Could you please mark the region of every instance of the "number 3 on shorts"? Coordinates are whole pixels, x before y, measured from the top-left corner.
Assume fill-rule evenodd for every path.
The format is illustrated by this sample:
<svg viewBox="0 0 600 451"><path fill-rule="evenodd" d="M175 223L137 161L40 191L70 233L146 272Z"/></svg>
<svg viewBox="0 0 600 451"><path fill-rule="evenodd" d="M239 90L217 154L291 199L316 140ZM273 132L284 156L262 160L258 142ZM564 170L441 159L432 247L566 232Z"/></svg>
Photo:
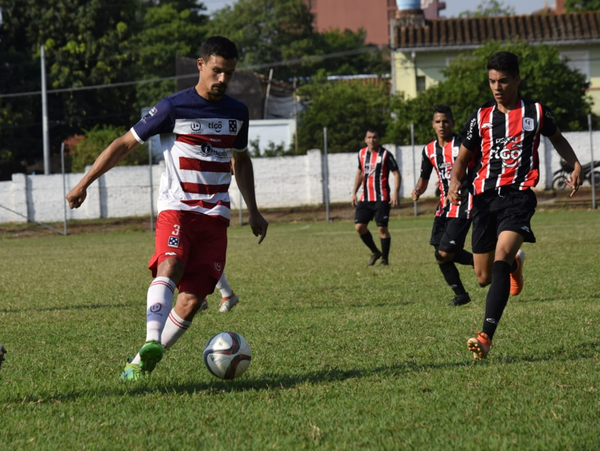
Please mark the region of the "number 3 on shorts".
<svg viewBox="0 0 600 451"><path fill-rule="evenodd" d="M175 236L178 236L180 231L180 225L176 224L174 224L174 230L170 233Z"/></svg>

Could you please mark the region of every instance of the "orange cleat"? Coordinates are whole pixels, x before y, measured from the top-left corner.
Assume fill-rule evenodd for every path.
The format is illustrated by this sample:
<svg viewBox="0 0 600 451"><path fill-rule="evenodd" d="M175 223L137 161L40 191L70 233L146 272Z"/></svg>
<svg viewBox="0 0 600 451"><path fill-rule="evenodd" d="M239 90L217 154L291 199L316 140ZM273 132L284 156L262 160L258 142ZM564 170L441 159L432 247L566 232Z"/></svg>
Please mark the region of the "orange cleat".
<svg viewBox="0 0 600 451"><path fill-rule="evenodd" d="M519 295L523 288L524 283L523 274L523 264L525 259L525 255L523 251L519 249L516 254L515 259L517 263L517 269L512 273L510 275L511 286L510 287L510 293L513 297Z"/></svg>
<svg viewBox="0 0 600 451"><path fill-rule="evenodd" d="M469 339L467 343L470 352L472 352L475 360L481 360L487 358L490 348L492 343L487 334L483 333L477 332L478 336Z"/></svg>

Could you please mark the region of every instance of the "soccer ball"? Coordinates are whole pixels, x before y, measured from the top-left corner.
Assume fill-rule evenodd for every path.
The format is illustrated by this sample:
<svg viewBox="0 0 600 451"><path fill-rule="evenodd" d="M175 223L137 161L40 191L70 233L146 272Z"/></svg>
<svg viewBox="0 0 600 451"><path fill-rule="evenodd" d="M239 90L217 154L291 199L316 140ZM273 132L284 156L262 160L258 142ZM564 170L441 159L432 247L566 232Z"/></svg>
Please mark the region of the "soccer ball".
<svg viewBox="0 0 600 451"><path fill-rule="evenodd" d="M249 368L251 361L251 350L247 341L238 333L228 331L219 333L209 339L204 349L203 356L204 362L208 370L215 376L221 379L233 379L243 374Z"/></svg>

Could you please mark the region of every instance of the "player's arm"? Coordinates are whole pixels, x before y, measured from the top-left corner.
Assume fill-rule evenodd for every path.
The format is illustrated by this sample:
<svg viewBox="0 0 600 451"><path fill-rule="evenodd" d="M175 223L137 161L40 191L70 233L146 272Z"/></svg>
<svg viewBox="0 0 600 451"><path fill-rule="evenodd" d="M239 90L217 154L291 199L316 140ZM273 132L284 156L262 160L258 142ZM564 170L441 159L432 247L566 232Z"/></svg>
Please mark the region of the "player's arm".
<svg viewBox="0 0 600 451"><path fill-rule="evenodd" d="M355 207L357 206L357 194L358 190L362 183L362 170L358 169L356 174L353 188L352 192L351 201L352 206Z"/></svg>
<svg viewBox="0 0 600 451"><path fill-rule="evenodd" d="M461 181L466 173L469 162L471 158L471 151L463 145L461 145L459 153L453 165L451 173L451 179L448 192L448 199L452 204L459 205L461 198Z"/></svg>
<svg viewBox="0 0 600 451"><path fill-rule="evenodd" d="M425 179L421 177L420 177L413 191L412 192L412 197L413 201L417 201L423 193L427 190L429 179Z"/></svg>
<svg viewBox="0 0 600 451"><path fill-rule="evenodd" d="M135 148L141 145L130 130L127 133L113 141L97 158L90 169L73 189L72 188L66 197L69 203L70 208L79 208L84 201L87 195L87 189L92 183L109 170L117 165Z"/></svg>
<svg viewBox="0 0 600 451"><path fill-rule="evenodd" d="M553 135L549 137L554 147L562 158L566 160L569 165L574 168L573 172L571 174L570 179L566 180L565 182L572 190L570 194L571 197L577 192L581 184L581 178L582 168L574 151L569 143L558 129Z"/></svg>
<svg viewBox="0 0 600 451"><path fill-rule="evenodd" d="M396 170L392 172L394 175L394 188L391 195L391 206L394 208L398 207L399 205L401 178L400 171Z"/></svg>
<svg viewBox="0 0 600 451"><path fill-rule="evenodd" d="M258 210L255 194L253 166L252 162L247 150L233 152L233 169L237 184L248 208L249 216L249 221L252 231L255 236L260 236L258 243L259 244L263 241L267 233L268 223L263 217Z"/></svg>

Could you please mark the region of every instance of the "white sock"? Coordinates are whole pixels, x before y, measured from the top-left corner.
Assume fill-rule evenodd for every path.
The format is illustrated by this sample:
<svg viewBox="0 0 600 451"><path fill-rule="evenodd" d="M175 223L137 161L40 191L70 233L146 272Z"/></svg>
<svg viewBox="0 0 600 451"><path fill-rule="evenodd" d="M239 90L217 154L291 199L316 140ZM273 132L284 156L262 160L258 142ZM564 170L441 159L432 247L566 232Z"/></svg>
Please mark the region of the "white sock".
<svg viewBox="0 0 600 451"><path fill-rule="evenodd" d="M233 292L225 276L225 273L223 272L219 280L216 285L216 286L219 290L223 299L228 298L233 294Z"/></svg>
<svg viewBox="0 0 600 451"><path fill-rule="evenodd" d="M175 283L167 277L156 277L149 287L147 295L147 330L146 341L161 341L161 335L172 306L175 287Z"/></svg>
<svg viewBox="0 0 600 451"><path fill-rule="evenodd" d="M192 323L192 321L188 321L181 318L177 314L173 308L169 315L166 323L163 330L161 343L165 348L169 348L174 345L177 341L187 330Z"/></svg>

